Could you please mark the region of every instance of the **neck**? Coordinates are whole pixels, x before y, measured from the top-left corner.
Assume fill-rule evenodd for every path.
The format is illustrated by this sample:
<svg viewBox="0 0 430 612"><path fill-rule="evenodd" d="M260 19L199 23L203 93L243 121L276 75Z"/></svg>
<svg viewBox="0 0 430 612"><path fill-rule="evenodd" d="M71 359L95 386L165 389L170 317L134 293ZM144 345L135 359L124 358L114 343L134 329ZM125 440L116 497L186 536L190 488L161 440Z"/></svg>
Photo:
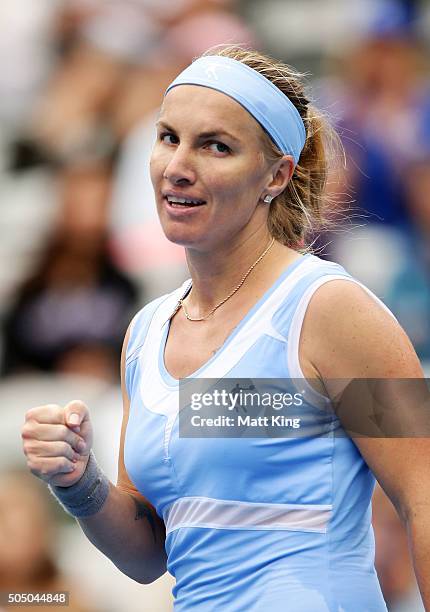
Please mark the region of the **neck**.
<svg viewBox="0 0 430 612"><path fill-rule="evenodd" d="M269 233L265 231L254 234L233 244L226 245L224 248L220 247L216 251L204 252L193 249L187 249L186 256L192 279L192 292L188 299L189 305L198 311L203 312L208 310L225 297L240 281L249 269L264 252L270 244L272 239ZM274 243L268 252L252 271L251 275L260 274L270 262L278 247L283 248L279 243ZM247 278L245 284L249 287L250 282L252 278Z"/></svg>

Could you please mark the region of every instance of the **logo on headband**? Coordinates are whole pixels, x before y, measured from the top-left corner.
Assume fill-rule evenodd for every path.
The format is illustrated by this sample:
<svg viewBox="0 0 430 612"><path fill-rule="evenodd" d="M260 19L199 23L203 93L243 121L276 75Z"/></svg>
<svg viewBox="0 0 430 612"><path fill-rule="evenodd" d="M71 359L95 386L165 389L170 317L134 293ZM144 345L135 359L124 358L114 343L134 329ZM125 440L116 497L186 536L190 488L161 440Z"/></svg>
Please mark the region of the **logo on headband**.
<svg viewBox="0 0 430 612"><path fill-rule="evenodd" d="M232 69L228 66L218 63L214 62L210 64L205 68L205 70L206 76L210 79L212 79L218 81L219 79L217 72L217 69L221 67L228 70Z"/></svg>

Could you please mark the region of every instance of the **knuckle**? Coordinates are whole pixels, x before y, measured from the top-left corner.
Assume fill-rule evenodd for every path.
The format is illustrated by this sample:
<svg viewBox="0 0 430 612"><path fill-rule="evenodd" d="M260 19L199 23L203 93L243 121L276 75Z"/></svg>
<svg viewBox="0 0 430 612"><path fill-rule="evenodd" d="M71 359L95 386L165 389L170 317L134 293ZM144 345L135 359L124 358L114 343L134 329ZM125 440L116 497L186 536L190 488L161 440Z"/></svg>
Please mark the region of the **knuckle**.
<svg viewBox="0 0 430 612"><path fill-rule="evenodd" d="M33 430L31 426L27 424L26 424L22 427L21 432L21 436L23 439L27 439L31 438L33 434Z"/></svg>
<svg viewBox="0 0 430 612"><path fill-rule="evenodd" d="M54 404L46 404L41 406L33 407L27 410L25 414L25 422L36 420L37 421L40 416L49 412L53 415L58 413L61 409L60 405Z"/></svg>
<svg viewBox="0 0 430 612"><path fill-rule="evenodd" d="M26 415L25 413L26 420L35 420L39 416L41 412L45 407L43 406L34 406L27 410Z"/></svg>
<svg viewBox="0 0 430 612"><path fill-rule="evenodd" d="M28 409L25 414L25 422L27 422L33 419L34 417L34 408L30 408L32 409Z"/></svg>
<svg viewBox="0 0 430 612"><path fill-rule="evenodd" d="M25 456L30 455L34 453L34 445L27 441L25 441L23 445L23 449Z"/></svg>
<svg viewBox="0 0 430 612"><path fill-rule="evenodd" d="M53 413L56 413L62 410L60 405L52 403L51 403L49 404L45 404L47 405L43 406L44 409L49 411Z"/></svg>

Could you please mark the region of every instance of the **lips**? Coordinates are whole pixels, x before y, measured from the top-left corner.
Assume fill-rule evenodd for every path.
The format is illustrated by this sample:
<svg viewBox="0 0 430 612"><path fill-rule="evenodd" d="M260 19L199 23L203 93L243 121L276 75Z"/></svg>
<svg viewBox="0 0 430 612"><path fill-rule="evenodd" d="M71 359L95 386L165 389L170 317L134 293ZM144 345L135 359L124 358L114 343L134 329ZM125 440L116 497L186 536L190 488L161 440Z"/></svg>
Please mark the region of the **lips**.
<svg viewBox="0 0 430 612"><path fill-rule="evenodd" d="M164 197L168 203L172 208L187 208L200 206L206 203L206 201L201 199L195 198L189 197L191 196L186 197L173 194L165 194Z"/></svg>

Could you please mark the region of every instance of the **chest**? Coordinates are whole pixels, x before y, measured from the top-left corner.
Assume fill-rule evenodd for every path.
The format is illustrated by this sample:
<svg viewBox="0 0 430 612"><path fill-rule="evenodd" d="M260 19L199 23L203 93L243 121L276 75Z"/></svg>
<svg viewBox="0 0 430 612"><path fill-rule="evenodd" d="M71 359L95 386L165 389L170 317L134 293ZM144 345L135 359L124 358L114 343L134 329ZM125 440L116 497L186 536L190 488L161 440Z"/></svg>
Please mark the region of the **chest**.
<svg viewBox="0 0 430 612"><path fill-rule="evenodd" d="M191 322L177 317L171 322L164 349L164 361L166 369L174 378L179 379L190 375L209 361L221 348L233 332L240 320L236 317L223 318L213 322Z"/></svg>
<svg viewBox="0 0 430 612"><path fill-rule="evenodd" d="M245 314L239 311L227 317L220 318L212 322L190 322L183 317L175 317L171 322L164 348L164 364L170 375L177 379L184 378L191 375L198 370L214 357L230 338L241 323ZM319 392L324 392L322 387L317 385L318 373L312 363L313 345L312 338L301 336L298 348L298 355L301 368L304 375Z"/></svg>

